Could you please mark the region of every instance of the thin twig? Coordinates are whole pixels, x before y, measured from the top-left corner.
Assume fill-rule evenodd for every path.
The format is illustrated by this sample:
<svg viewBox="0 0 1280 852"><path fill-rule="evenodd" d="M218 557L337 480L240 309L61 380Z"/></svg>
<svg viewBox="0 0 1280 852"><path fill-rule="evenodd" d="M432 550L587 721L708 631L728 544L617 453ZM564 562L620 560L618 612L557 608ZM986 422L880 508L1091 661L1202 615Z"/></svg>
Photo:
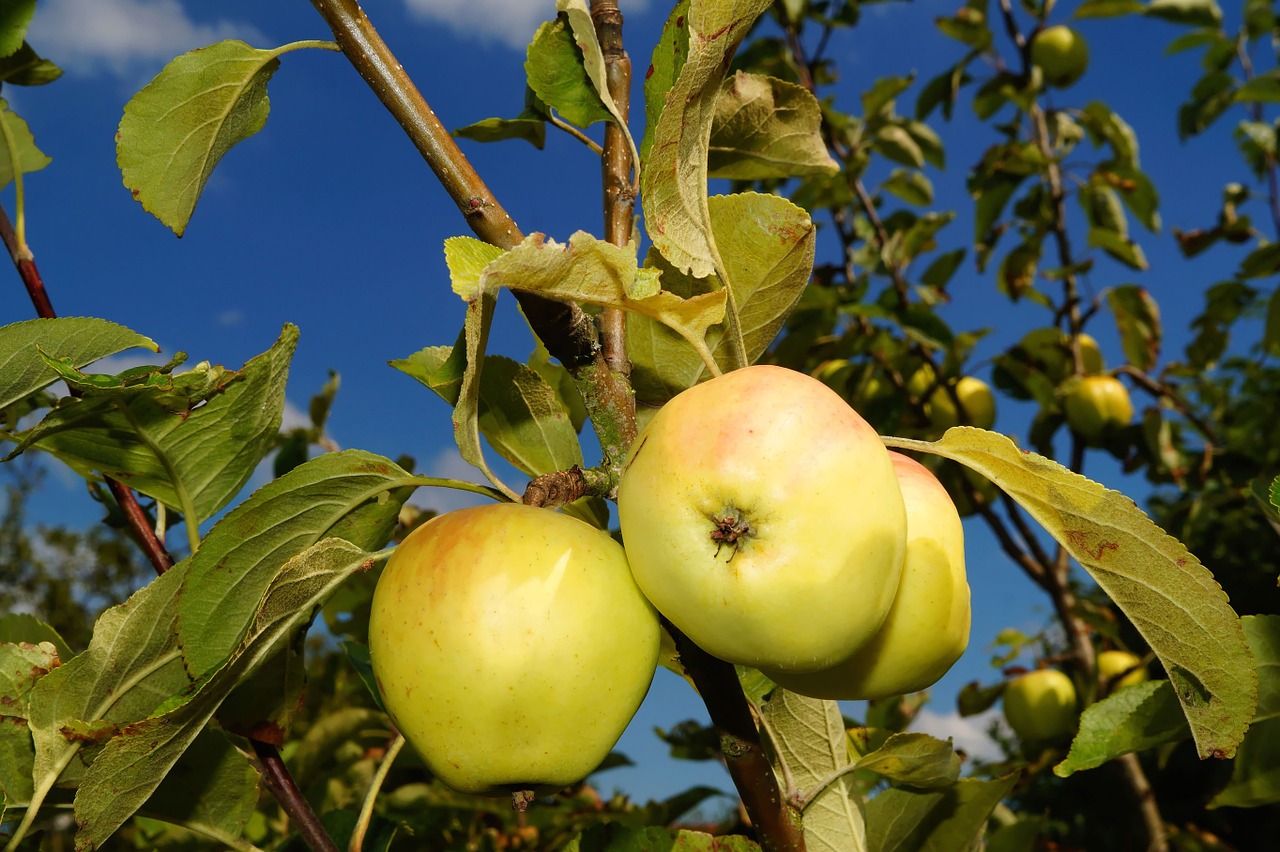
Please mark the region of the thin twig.
<svg viewBox="0 0 1280 852"><path fill-rule="evenodd" d="M338 847L325 831L314 811L295 783L276 746L256 740L250 740L261 767L263 780L289 816L304 841L313 852L339 852Z"/></svg>

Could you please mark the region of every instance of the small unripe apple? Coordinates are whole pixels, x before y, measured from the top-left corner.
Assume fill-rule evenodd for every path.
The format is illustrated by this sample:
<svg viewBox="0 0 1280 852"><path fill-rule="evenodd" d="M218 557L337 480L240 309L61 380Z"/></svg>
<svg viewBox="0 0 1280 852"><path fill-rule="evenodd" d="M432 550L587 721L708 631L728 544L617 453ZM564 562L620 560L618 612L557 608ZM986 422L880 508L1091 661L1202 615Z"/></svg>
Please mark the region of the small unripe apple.
<svg viewBox="0 0 1280 852"><path fill-rule="evenodd" d="M643 700L655 670L660 642L658 616L633 581L623 548L606 533L562 513L515 504L492 504L438 515L408 535L390 556L373 596L368 640L374 673L388 713L433 774L450 787L463 792L488 793L556 789L584 779L608 755Z"/></svg>
<svg viewBox="0 0 1280 852"><path fill-rule="evenodd" d="M902 577L888 617L874 638L849 658L831 668L817 672L793 674L768 670L764 673L785 689L815 698L845 700L882 698L922 690L937 682L961 656L967 646L971 622L970 593L965 571L963 529L958 512L940 481L915 459L890 451L907 510L907 545Z"/></svg>
<svg viewBox="0 0 1280 852"><path fill-rule="evenodd" d="M870 641L883 623L897 591L905 551L906 515L901 490L887 451L873 428L831 389L809 375L775 366L759 365L736 370L681 392L660 409L636 440L625 463L617 499L622 536L637 584L663 615L705 651L731 663L787 671L811 671L830 667Z"/></svg>
<svg viewBox="0 0 1280 852"><path fill-rule="evenodd" d="M995 424L995 397L990 387L982 380L972 376L963 376L956 382L955 390L967 417L967 425L988 429ZM961 419L949 393L946 388L940 387L930 396L929 409L930 422L936 429L943 430L961 424Z"/></svg>
<svg viewBox="0 0 1280 852"><path fill-rule="evenodd" d="M1114 377L1107 375L1081 377L1071 381L1064 388L1064 409L1068 425L1089 444L1100 444L1110 433L1129 424L1135 414L1126 386Z"/></svg>
<svg viewBox="0 0 1280 852"><path fill-rule="evenodd" d="M1045 82L1052 86L1063 88L1071 86L1084 74L1088 64L1088 46L1083 37L1073 29L1064 25L1055 25L1038 32L1032 41L1030 49L1030 61L1042 71Z"/></svg>
<svg viewBox="0 0 1280 852"><path fill-rule="evenodd" d="M1056 385L1061 383L1075 372L1068 336L1055 327L1046 327L1031 331L1023 337L1019 345L1024 355ZM1092 336L1081 332L1077 340L1080 349L1083 371L1087 375L1101 373L1105 368L1105 362L1098 344Z"/></svg>
<svg viewBox="0 0 1280 852"><path fill-rule="evenodd" d="M1020 740L1026 743L1043 743L1063 740L1072 735L1076 727L1077 695L1073 682L1066 674L1056 669L1039 669L1014 678L1005 685L1003 696L1003 709L1006 720Z"/></svg>
<svg viewBox="0 0 1280 852"><path fill-rule="evenodd" d="M1112 691L1146 681L1148 676L1146 668L1141 665L1141 658L1129 652L1121 650L1106 650L1097 655L1097 667L1099 680ZM1117 681L1113 679L1123 674Z"/></svg>

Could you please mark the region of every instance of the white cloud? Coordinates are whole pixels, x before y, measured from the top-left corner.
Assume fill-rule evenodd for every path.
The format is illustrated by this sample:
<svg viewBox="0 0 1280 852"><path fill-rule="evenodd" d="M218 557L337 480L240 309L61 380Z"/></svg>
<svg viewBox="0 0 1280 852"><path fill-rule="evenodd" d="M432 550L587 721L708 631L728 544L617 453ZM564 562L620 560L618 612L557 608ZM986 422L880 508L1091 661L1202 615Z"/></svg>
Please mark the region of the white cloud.
<svg viewBox="0 0 1280 852"><path fill-rule="evenodd" d="M261 33L249 23L220 19L203 22L194 21L177 0L45 0L38 5L30 30L31 40L42 54L71 71L92 72L105 69L122 76L132 74L143 64L154 65L168 61L180 53L224 39L236 38L260 45L264 42Z"/></svg>
<svg viewBox="0 0 1280 852"><path fill-rule="evenodd" d="M912 729L945 740L950 738L955 748L965 752L970 759L980 759L986 761L1000 761L1004 756L999 746L987 733L992 721L1003 719L998 707L972 717L962 717L954 710L945 715L923 708L912 723Z"/></svg>
<svg viewBox="0 0 1280 852"><path fill-rule="evenodd" d="M551 0L437 0L405 0L406 5L412 15L424 20L443 24L460 35L473 38L481 42L498 42L514 49L524 50L540 24L555 17L555 3ZM649 0L620 0L619 4L624 14L637 12L647 7Z"/></svg>

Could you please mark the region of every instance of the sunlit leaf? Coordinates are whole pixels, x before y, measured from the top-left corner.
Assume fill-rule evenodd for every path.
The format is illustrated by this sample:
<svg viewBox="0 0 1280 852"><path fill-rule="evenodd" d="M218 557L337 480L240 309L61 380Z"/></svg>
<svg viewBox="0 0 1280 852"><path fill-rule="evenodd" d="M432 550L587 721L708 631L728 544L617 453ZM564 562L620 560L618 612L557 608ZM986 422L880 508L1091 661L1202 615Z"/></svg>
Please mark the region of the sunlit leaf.
<svg viewBox="0 0 1280 852"><path fill-rule="evenodd" d="M1112 289L1107 296L1107 302L1115 317L1120 333L1122 346L1129 363L1145 371L1151 369L1157 362L1161 350L1162 330L1158 304L1144 288L1133 285L1125 285Z"/></svg>
<svg viewBox="0 0 1280 852"><path fill-rule="evenodd" d="M748 361L754 363L774 340L809 282L817 235L807 212L778 196L748 193L709 198L709 210L717 242L725 249L725 262L729 268ZM633 383L640 403L657 406L680 391L710 376L706 366L685 340L656 322L644 317L632 317L627 326L627 349L633 363ZM661 270L663 286L684 297L702 298L704 294L715 294L714 282L686 276L652 255L649 261ZM709 331L706 341L722 370L731 365L730 344L721 325Z"/></svg>
<svg viewBox="0 0 1280 852"><path fill-rule="evenodd" d="M1142 683L1123 688L1086 708L1080 719L1080 726L1067 757L1054 767L1054 773L1065 778L1075 772L1097 767L1118 756L1143 750L1164 743L1178 741L1189 736L1187 721L1180 708L1176 694L1168 681Z"/></svg>
<svg viewBox="0 0 1280 852"><path fill-rule="evenodd" d="M1204 27L1217 27L1222 21L1222 11L1215 0L1152 0L1145 8L1145 14L1180 24Z"/></svg>
<svg viewBox="0 0 1280 852"><path fill-rule="evenodd" d="M33 644L48 643L53 645L61 661L69 660L74 654L57 630L30 613L8 613L0 617L0 643L28 643Z"/></svg>
<svg viewBox="0 0 1280 852"><path fill-rule="evenodd" d="M278 67L280 55L301 46L322 46L317 43L298 43L269 50L255 49L241 41L226 40L178 56L126 104L117 134L117 161L126 186L143 207L181 237L212 171L233 146L257 133L265 124L270 109L266 85Z"/></svg>
<svg viewBox="0 0 1280 852"><path fill-rule="evenodd" d="M243 368L209 389L207 401L193 403L192 408L174 409L172 395L162 388L129 396L127 403L110 396L67 399L22 437L21 447L32 446L50 453L88 478L98 473L126 482L134 489L164 502L195 521L204 521L225 506L245 485L259 461L274 447L282 414L288 367L298 339L297 328L289 324L271 349L249 361ZM204 365L196 368L213 374L222 369Z"/></svg>
<svg viewBox="0 0 1280 852"><path fill-rule="evenodd" d="M808 852L860 852L868 849L867 825L864 818L862 800L855 788L852 776L846 773L832 781L833 775L850 765L844 722L837 703L802 696L777 688L761 709L780 759L785 762L795 786L808 802L803 813L804 835Z"/></svg>
<svg viewBox="0 0 1280 852"><path fill-rule="evenodd" d="M669 14L658 42L654 47L650 65L644 76L645 118L645 132L639 149L642 160L647 161L658 121L664 107L667 93L674 83L688 56L689 40L688 17L690 0L679 0Z"/></svg>
<svg viewBox="0 0 1280 852"><path fill-rule="evenodd" d="M596 122L609 120L612 116L596 91L583 65L582 54L566 21L560 18L541 24L527 50L524 68L529 86L541 101L558 112L565 120L579 127L586 127Z"/></svg>
<svg viewBox="0 0 1280 852"><path fill-rule="evenodd" d="M837 172L840 166L829 156L821 135L821 110L815 97L804 87L769 77L740 71L724 82L717 100L709 144L708 165L710 177L754 180Z"/></svg>
<svg viewBox="0 0 1280 852"><path fill-rule="evenodd" d="M0 97L0 189L4 188L15 179L15 175L26 174L40 170L47 166L52 160L37 147L27 122L10 110L6 101Z"/></svg>
<svg viewBox="0 0 1280 852"><path fill-rule="evenodd" d="M1008 437L973 428L955 427L934 443L886 437L888 446L942 455L976 470L1005 491L1073 555L1128 618L1159 657L1171 679L1201 757L1230 757L1238 746L1253 715L1257 696L1257 682L1252 660L1239 619L1212 574L1176 539L1154 524L1132 500L1035 453L1020 450Z"/></svg>
<svg viewBox="0 0 1280 852"><path fill-rule="evenodd" d="M33 791L34 743L27 722L30 692L42 677L59 665L59 652L51 642L0 643L0 711L0 770L0 790L6 807L25 806L31 799Z"/></svg>
<svg viewBox="0 0 1280 852"><path fill-rule="evenodd" d="M878 773L892 782L921 789L950 786L958 780L962 762L950 743L922 733L892 733L882 745L857 760L857 768Z"/></svg>
<svg viewBox="0 0 1280 852"><path fill-rule="evenodd" d="M770 5L771 0L729 0L692 4L685 22L688 30L688 54L666 96L666 102L653 133L653 142L640 177L646 227L655 246L676 268L701 278L714 273L716 255L707 203L707 152L718 93L730 57L759 15Z"/></svg>
<svg viewBox="0 0 1280 852"><path fill-rule="evenodd" d="M69 317L53 319L33 319L0 327L0 409L5 407L53 383L58 377L41 356L36 344L49 356L68 359L74 366L83 367L99 359L133 348L145 348L155 352L160 350L155 342L124 327L101 319Z"/></svg>
<svg viewBox="0 0 1280 852"><path fill-rule="evenodd" d="M617 823L611 822L593 826L572 839L563 848L563 852L652 852L723 852L757 852L760 848L754 841L739 835L716 836L683 829L652 826L648 827L632 827Z"/></svg>
<svg viewBox="0 0 1280 852"><path fill-rule="evenodd" d="M30 45L24 42L16 52L0 59L0 82L22 86L36 86L48 84L61 77L63 70L53 62L38 55Z"/></svg>

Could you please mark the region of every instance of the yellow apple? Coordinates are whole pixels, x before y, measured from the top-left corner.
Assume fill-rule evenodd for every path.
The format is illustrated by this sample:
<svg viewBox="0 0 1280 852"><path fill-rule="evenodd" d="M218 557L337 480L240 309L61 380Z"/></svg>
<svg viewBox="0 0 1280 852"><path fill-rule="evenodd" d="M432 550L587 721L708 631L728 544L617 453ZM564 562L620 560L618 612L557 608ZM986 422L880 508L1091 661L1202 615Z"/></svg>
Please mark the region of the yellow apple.
<svg viewBox="0 0 1280 852"><path fill-rule="evenodd" d="M1068 336L1054 326L1034 330L1025 335L1019 345L1024 355L1056 385L1061 383L1075 372ZM1099 345L1093 337L1082 332L1078 337L1083 370L1086 375L1101 373L1106 367Z"/></svg>
<svg viewBox="0 0 1280 852"><path fill-rule="evenodd" d="M1104 687L1108 687L1110 692L1124 687L1144 682L1148 678L1146 668L1141 665L1141 658L1129 652L1121 650L1106 650L1097 655L1097 667L1099 679Z"/></svg>
<svg viewBox="0 0 1280 852"><path fill-rule="evenodd" d="M995 398L991 388L983 381L973 376L963 376L957 382L954 388L966 414L965 424L985 429L991 428L995 421ZM929 416L931 425L938 430L944 430L962 423L950 394L946 388L940 387L934 391L929 400Z"/></svg>
<svg viewBox="0 0 1280 852"><path fill-rule="evenodd" d="M658 616L633 581L623 548L606 533L564 514L516 504L493 504L441 514L413 531L393 552L375 589L368 638L373 668L387 711L434 775L451 787L462 792L497 793L529 789L557 789L585 778L609 753L644 698L655 670L660 642Z"/></svg>
<svg viewBox="0 0 1280 852"><path fill-rule="evenodd" d="M1089 55L1087 43L1079 33L1064 25L1054 25L1046 28L1034 36L1030 48L1030 58L1032 63L1042 71L1045 82L1052 86L1063 88L1071 86L1082 76L1087 68Z"/></svg>
<svg viewBox="0 0 1280 852"><path fill-rule="evenodd" d="M1135 413L1126 387L1115 377L1108 375L1082 377L1071 381L1064 387L1064 409L1068 425L1089 444L1100 444L1110 433L1129 424Z"/></svg>
<svg viewBox="0 0 1280 852"><path fill-rule="evenodd" d="M1066 674L1056 669L1039 669L1014 678L1005 685L1002 702L1005 718L1019 739L1025 743L1044 743L1062 740L1071 736L1076 729L1077 695L1073 682Z"/></svg>
<svg viewBox="0 0 1280 852"><path fill-rule="evenodd" d="M937 682L961 656L967 646L971 622L970 592L965 573L963 531L960 516L940 481L922 464L897 452L890 452L907 510L907 540L905 561L898 591L886 621L871 642L834 667L816 672L795 674L768 670L764 673L781 686L799 694L825 699L846 700L882 698L922 690Z"/></svg>
<svg viewBox="0 0 1280 852"><path fill-rule="evenodd" d="M624 467L617 496L622 538L638 585L662 614L704 650L728 662L785 671L811 671L829 667L869 642L884 621L897 591L905 550L906 516L902 494L888 453L875 431L839 396L813 377L780 367L759 365L740 369L685 390L660 409L634 443Z"/></svg>

